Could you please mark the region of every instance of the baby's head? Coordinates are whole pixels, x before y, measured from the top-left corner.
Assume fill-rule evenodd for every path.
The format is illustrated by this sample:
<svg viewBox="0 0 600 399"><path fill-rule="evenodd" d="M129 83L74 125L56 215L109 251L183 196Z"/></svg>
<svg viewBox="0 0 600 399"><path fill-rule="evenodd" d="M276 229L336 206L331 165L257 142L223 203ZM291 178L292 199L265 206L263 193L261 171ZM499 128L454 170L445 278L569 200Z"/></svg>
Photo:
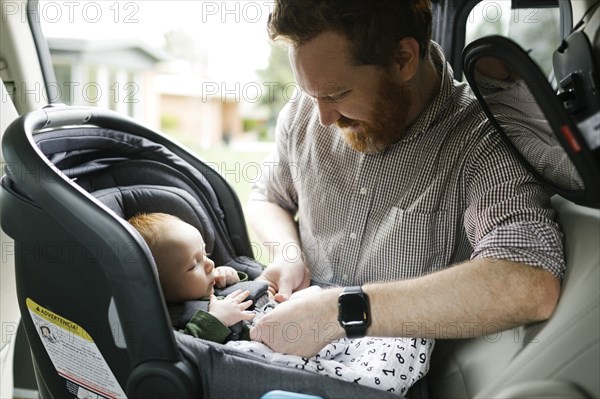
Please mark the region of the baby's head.
<svg viewBox="0 0 600 399"><path fill-rule="evenodd" d="M149 246L157 266L162 291L167 301L178 302L197 299L208 296L214 292L213 287L215 283L215 265L207 256L205 250L205 244L201 235L196 228L174 216L162 213L149 213L147 214L139 214L129 219L129 223L139 232Z"/></svg>

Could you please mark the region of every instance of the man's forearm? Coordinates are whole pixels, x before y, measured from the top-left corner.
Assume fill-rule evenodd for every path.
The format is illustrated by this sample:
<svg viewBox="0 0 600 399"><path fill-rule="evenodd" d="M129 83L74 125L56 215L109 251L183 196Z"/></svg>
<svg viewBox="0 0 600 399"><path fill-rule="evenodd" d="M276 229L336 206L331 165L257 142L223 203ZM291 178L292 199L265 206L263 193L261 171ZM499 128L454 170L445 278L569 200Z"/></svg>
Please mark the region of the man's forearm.
<svg viewBox="0 0 600 399"><path fill-rule="evenodd" d="M487 334L512 328L518 325L548 319L556 306L560 290L560 281L548 271L539 268L501 260L487 259L479 259L449 268L420 278L389 283L367 284L363 288L370 298L372 317L372 323L368 331L368 335L444 338L465 338Z"/></svg>
<svg viewBox="0 0 600 399"><path fill-rule="evenodd" d="M498 260L479 260L465 263L423 277L401 281L367 284L362 287L369 296L372 322L366 335L377 336L435 338L465 338L489 334L523 324L546 319L551 315L559 295L560 287L559 280L549 272L535 267ZM252 339L263 341L275 351L304 356L313 356L328 342L346 336L337 319L338 312L337 299L342 291L342 287L335 287L288 301L264 316L252 332ZM284 333L290 325L301 332L295 340L289 340Z"/></svg>

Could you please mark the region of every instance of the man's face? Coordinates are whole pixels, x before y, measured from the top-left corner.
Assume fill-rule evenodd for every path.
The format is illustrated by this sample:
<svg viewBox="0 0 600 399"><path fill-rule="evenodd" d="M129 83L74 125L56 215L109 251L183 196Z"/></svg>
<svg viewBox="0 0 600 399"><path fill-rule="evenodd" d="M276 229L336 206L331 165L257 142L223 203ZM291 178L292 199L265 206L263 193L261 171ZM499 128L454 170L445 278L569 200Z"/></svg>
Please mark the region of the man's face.
<svg viewBox="0 0 600 399"><path fill-rule="evenodd" d="M321 125L328 126L334 124L339 128L344 139L355 150L366 153L381 152L402 138L406 127L406 120L411 102L409 97L410 92L405 84L395 79L389 71L372 65L356 65L352 64L349 42L343 35L333 32L325 32L304 45L290 51L290 59L295 77L302 90L313 98L319 110Z"/></svg>

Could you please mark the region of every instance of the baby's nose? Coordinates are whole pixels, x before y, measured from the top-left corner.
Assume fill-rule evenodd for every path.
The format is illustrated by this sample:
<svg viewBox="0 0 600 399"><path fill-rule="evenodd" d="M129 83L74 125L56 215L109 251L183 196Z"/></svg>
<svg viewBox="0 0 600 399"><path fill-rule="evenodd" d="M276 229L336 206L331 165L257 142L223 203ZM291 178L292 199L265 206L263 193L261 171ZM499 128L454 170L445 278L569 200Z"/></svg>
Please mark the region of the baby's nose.
<svg viewBox="0 0 600 399"><path fill-rule="evenodd" d="M210 259L206 259L208 260L205 263L205 270L207 274L209 274L213 271L215 266L214 262Z"/></svg>

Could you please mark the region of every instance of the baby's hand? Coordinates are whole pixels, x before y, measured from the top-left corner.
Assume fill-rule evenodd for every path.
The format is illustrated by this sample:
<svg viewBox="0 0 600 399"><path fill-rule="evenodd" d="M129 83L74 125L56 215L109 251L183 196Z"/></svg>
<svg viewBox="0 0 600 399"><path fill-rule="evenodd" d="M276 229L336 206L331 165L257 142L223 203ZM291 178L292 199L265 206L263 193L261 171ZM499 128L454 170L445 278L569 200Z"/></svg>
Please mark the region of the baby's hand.
<svg viewBox="0 0 600 399"><path fill-rule="evenodd" d="M216 273L215 281L215 285L220 288L224 288L239 282L240 280L236 270L231 267L225 266L220 266L215 268L215 275Z"/></svg>
<svg viewBox="0 0 600 399"><path fill-rule="evenodd" d="M250 321L254 318L255 314L246 310L252 304L252 300L244 301L250 293L249 291L236 290L221 300L219 300L212 294L209 306L209 313L221 321L225 326L229 327L242 320Z"/></svg>

